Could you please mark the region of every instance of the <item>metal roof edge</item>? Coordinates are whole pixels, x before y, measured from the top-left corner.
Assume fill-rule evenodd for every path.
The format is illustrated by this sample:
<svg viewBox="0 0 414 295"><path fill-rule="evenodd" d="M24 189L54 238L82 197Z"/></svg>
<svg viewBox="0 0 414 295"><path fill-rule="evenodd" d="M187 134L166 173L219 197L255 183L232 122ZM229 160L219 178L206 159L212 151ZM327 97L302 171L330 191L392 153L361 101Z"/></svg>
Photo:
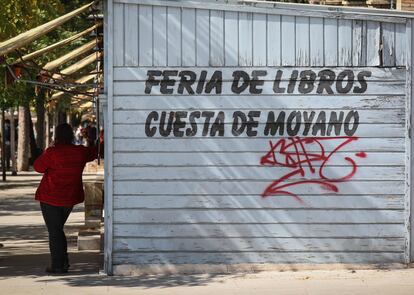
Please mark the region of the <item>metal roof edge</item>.
<svg viewBox="0 0 414 295"><path fill-rule="evenodd" d="M414 12L408 12L386 9L367 8L355 7L343 7L323 5L288 3L250 0L206 0L202 1L194 0L115 0L114 3L137 4L188 8L211 9L228 11L251 12L272 14L287 15L309 16L318 17L344 19L361 19L385 22L405 23L406 19L410 19L414 18Z"/></svg>

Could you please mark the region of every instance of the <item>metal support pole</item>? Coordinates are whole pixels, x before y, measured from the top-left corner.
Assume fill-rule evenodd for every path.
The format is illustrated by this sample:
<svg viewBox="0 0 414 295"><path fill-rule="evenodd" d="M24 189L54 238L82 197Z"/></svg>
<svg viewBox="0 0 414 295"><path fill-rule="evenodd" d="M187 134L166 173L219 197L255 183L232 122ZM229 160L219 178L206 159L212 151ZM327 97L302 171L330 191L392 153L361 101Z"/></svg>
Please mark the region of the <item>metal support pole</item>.
<svg viewBox="0 0 414 295"><path fill-rule="evenodd" d="M49 107L48 105L45 109L45 142L44 144L46 150L49 147L50 143L50 120L49 111Z"/></svg>
<svg viewBox="0 0 414 295"><path fill-rule="evenodd" d="M97 144L98 158L97 156L98 161L98 165L100 165L100 126L99 103L99 96L97 96L96 99L96 121L97 139Z"/></svg>

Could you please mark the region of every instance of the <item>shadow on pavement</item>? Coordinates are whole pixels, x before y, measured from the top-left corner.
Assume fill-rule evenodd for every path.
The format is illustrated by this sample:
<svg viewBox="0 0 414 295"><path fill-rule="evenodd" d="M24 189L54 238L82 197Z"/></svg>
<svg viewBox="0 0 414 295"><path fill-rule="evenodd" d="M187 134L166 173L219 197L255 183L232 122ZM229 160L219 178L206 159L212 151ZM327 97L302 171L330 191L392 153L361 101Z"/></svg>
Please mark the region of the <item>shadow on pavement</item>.
<svg viewBox="0 0 414 295"><path fill-rule="evenodd" d="M19 276L32 277L46 277L45 270L49 263L49 253L40 253L38 254L29 254L13 255L6 257L0 257L0 280L6 278ZM90 275L94 274L98 274L101 267L101 255L97 252L76 252L72 253L69 253L71 267L69 275L77 275L86 274Z"/></svg>
<svg viewBox="0 0 414 295"><path fill-rule="evenodd" d="M196 275L148 275L129 277L109 277L105 275L91 275L73 276L61 277L53 279L37 280L40 282L62 281L66 283L67 285L75 287L96 287L100 286L113 287L138 287L146 289L153 288L157 288L161 289L165 288L181 286L205 286L213 282L218 282L226 280L230 278L243 277L244 274L237 275L219 274L200 274Z"/></svg>
<svg viewBox="0 0 414 295"><path fill-rule="evenodd" d="M20 215L24 215L28 212L36 212L36 211L40 213L40 207L39 202L34 199L34 195L25 195L27 196L16 198L11 198L3 199L0 203L0 216ZM84 208L83 204L79 204L74 207L73 212L83 212Z"/></svg>
<svg viewBox="0 0 414 295"><path fill-rule="evenodd" d="M40 211L39 203L36 201L34 201L34 196L29 196L24 198L20 197L15 199L11 198L7 198L7 199L0 203L0 216L13 215L19 215L24 214L29 211L33 212L36 211Z"/></svg>
<svg viewBox="0 0 414 295"><path fill-rule="evenodd" d="M68 274L56 276L47 276L44 271L49 261L49 255L44 253L28 255L15 255L7 257L0 257L0 280L21 276L33 278L38 283L48 283L59 282L71 287L97 287L101 286L114 287L166 288L180 286L204 286L212 282L219 282L229 278L242 277L246 274L204 274L182 275L147 275L130 277L122 276L114 276L110 277L104 274L98 274L102 267L102 255L97 252L75 252L70 254L70 261L71 267Z"/></svg>
<svg viewBox="0 0 414 295"><path fill-rule="evenodd" d="M75 222L68 222L65 227L70 251L69 256L71 267L68 274L57 276L49 276L45 273L45 269L50 263L49 256L47 231L42 219L38 202L34 201L34 193L40 178L38 180L31 178L36 174L19 174L19 178L7 178L11 182L0 184L0 217L5 221L10 217L14 217L15 224L0 224L0 242L5 244L0 249L0 281L20 277L31 278L34 283L49 284L54 282L63 284L72 287L121 287L162 288L181 286L204 286L212 282L219 282L231 277L241 277L245 274L236 275L220 274L168 275L152 275L128 277L118 276L109 277L98 272L103 269L103 255L97 251L77 251L76 244L76 235L81 225ZM74 207L73 212L83 212L83 205Z"/></svg>
<svg viewBox="0 0 414 295"><path fill-rule="evenodd" d="M8 226L0 226L0 241L10 240L14 241L29 240L37 241L42 240L47 240L47 231L44 225L23 226L15 225ZM5 250L7 249L0 249L0 253Z"/></svg>

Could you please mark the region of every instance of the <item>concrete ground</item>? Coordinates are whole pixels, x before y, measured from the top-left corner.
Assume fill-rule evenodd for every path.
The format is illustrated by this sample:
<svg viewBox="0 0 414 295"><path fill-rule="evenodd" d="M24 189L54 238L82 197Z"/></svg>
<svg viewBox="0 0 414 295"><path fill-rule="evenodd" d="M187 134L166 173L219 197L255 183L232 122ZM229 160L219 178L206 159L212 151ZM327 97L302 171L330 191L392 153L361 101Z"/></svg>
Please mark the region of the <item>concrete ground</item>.
<svg viewBox="0 0 414 295"><path fill-rule="evenodd" d="M0 243L4 244L0 249L0 294L137 294L210 294L252 294L256 295L269 294L313 294L317 295L366 294L385 295L414 294L414 269L384 270L336 270L265 272L225 275L174 275L130 277L109 277L100 273L102 259L98 252L76 251L76 233L83 223L83 209L79 205L69 218L66 229L69 238L71 269L70 273L62 276L48 276L43 272L49 261L47 235L38 203L34 201L34 193L40 178L38 174L31 172L25 172L16 177L9 176L6 183L0 182ZM93 175L88 175L84 178L93 178Z"/></svg>

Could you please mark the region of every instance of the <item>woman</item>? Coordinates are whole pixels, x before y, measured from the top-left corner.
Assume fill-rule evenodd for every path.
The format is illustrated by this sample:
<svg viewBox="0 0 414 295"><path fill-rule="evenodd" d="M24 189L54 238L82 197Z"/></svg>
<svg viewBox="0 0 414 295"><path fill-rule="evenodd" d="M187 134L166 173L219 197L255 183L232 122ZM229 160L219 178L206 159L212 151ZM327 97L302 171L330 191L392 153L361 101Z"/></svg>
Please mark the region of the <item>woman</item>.
<svg viewBox="0 0 414 295"><path fill-rule="evenodd" d="M84 194L82 180L82 174L84 167L87 162L92 161L97 157L97 152L96 148L89 148L82 146L73 145L74 137L73 130L69 124L64 123L57 126L55 130L55 135L54 144L46 150L41 156L37 158L33 165L35 170L40 173L45 173L37 190L35 199L40 201L41 211L47 227L49 235L49 245L51 257L51 266L45 269L47 273L64 273L68 272L69 264L67 250L67 242L63 227L72 210L73 206L84 201Z"/></svg>

